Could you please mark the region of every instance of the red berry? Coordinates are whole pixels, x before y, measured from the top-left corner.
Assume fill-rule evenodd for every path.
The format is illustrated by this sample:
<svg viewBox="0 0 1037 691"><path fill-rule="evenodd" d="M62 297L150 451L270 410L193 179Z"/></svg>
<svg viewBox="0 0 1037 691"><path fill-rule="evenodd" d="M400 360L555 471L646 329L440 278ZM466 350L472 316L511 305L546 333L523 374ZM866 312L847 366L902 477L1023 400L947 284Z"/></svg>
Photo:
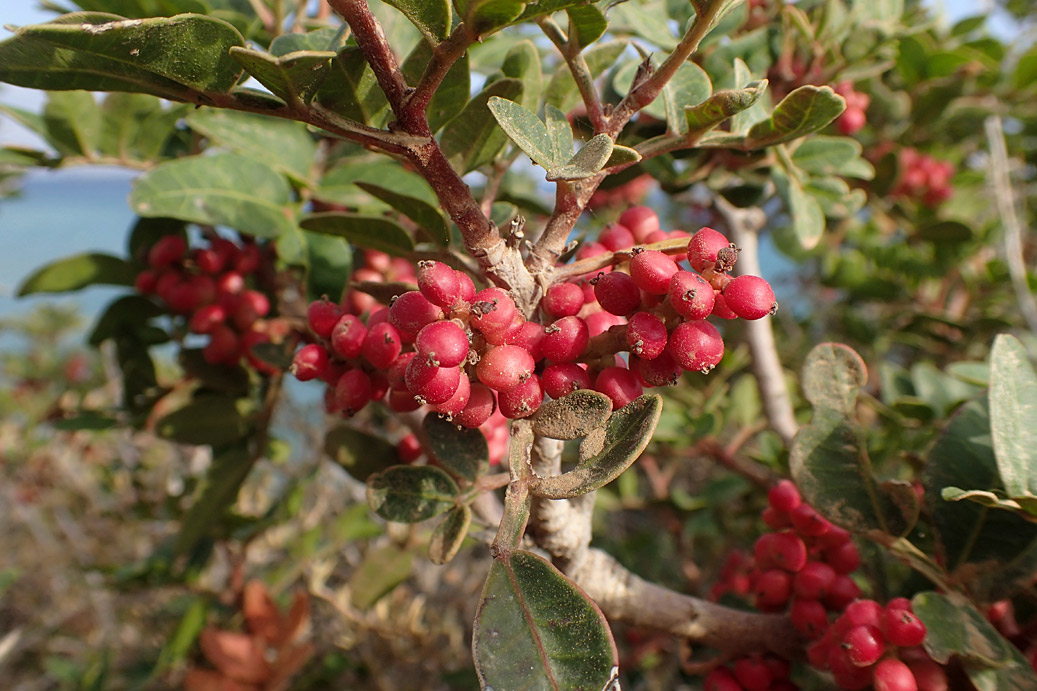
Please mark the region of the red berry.
<svg viewBox="0 0 1037 691"><path fill-rule="evenodd" d="M778 511L769 505L761 514L761 518L767 526L773 530L780 530L791 526L791 520L787 513Z"/></svg>
<svg viewBox="0 0 1037 691"><path fill-rule="evenodd" d="M442 319L444 315L442 309L431 302L420 291L409 291L395 298L389 310L389 321L401 331L416 335L423 327L434 322Z"/></svg>
<svg viewBox="0 0 1037 691"><path fill-rule="evenodd" d="M723 319L728 320L738 319L738 315L729 307L723 293L714 291L714 303L710 315Z"/></svg>
<svg viewBox="0 0 1037 691"><path fill-rule="evenodd" d="M850 136L856 133L862 129L866 123L866 114L861 108L855 107L848 107L837 120L837 128L840 133L846 136Z"/></svg>
<svg viewBox="0 0 1037 691"><path fill-rule="evenodd" d="M701 272L708 268L713 268L716 264L718 252L722 249L727 248L731 245L725 236L711 228L704 227L692 236L688 246L688 260L694 270Z"/></svg>
<svg viewBox="0 0 1037 691"><path fill-rule="evenodd" d="M833 569L839 573L848 574L853 572L859 567L861 560L859 552L855 544L848 541L837 547L831 548L827 548L822 551L822 556L825 562L829 564Z"/></svg>
<svg viewBox="0 0 1037 691"><path fill-rule="evenodd" d="M529 352L519 346L507 345L501 345L493 348L483 355L477 366L476 371L480 381L487 386L497 391L507 391L514 388L531 376L535 366L535 362Z"/></svg>
<svg viewBox="0 0 1037 691"><path fill-rule="evenodd" d="M718 667L710 671L704 679L704 691L742 691L742 686L735 678L732 672L727 667Z"/></svg>
<svg viewBox="0 0 1037 691"><path fill-rule="evenodd" d="M644 360L631 355L630 362L630 368L637 376L644 386L655 387L674 385L678 382L684 371L667 349L651 360Z"/></svg>
<svg viewBox="0 0 1037 691"><path fill-rule="evenodd" d="M156 290L159 276L155 271L149 270L143 270L137 276L134 283L135 290L142 295L146 295L153 294Z"/></svg>
<svg viewBox="0 0 1037 691"><path fill-rule="evenodd" d="M531 321L524 321L519 328L509 333L504 344L519 346L527 350L536 362L544 358L543 349L543 345L546 335L545 327L539 323Z"/></svg>
<svg viewBox="0 0 1037 691"><path fill-rule="evenodd" d="M451 321L438 321L426 325L417 334L415 341L415 348L420 357L443 367L453 367L461 365L467 358L469 350L469 342L464 330L458 323Z"/></svg>
<svg viewBox="0 0 1037 691"><path fill-rule="evenodd" d="M648 242L647 238L651 233L660 230L659 218L654 210L646 206L632 206L624 211L617 220L620 225L630 230L636 243Z"/></svg>
<svg viewBox="0 0 1037 691"><path fill-rule="evenodd" d="M462 292L460 281L457 272L445 264L439 262L424 260L419 263L416 274L418 287L423 296L435 305L445 309L452 307L460 301Z"/></svg>
<svg viewBox="0 0 1037 691"><path fill-rule="evenodd" d="M617 410L642 395L643 391L642 387L636 376L628 369L621 367L607 367L602 370L595 379L594 386L595 390L606 395L612 400L613 410Z"/></svg>
<svg viewBox="0 0 1037 691"><path fill-rule="evenodd" d="M845 633L840 644L849 660L858 667L867 667L873 665L880 659L886 648L885 640L880 630L872 625L860 625L852 628Z"/></svg>
<svg viewBox="0 0 1037 691"><path fill-rule="evenodd" d="M750 691L767 691L770 687L773 680L773 675L770 669L760 657L752 656L738 659L733 666L734 676L743 689Z"/></svg>
<svg viewBox="0 0 1037 691"><path fill-rule="evenodd" d="M795 576L793 586L796 596L800 598L816 600L823 598L834 582L838 574L830 565L819 562L808 562Z"/></svg>
<svg viewBox="0 0 1037 691"><path fill-rule="evenodd" d="M918 691L917 682L910 668L897 658L888 658L879 662L874 669L874 691Z"/></svg>
<svg viewBox="0 0 1037 691"><path fill-rule="evenodd" d="M424 452L419 440L414 434L409 434L400 439L397 445L397 453L402 463L411 463L419 458Z"/></svg>
<svg viewBox="0 0 1037 691"><path fill-rule="evenodd" d="M769 562L777 567L793 573L800 571L807 564L807 552L806 545L800 537L790 532L773 533L767 544L769 550L766 557Z"/></svg>
<svg viewBox="0 0 1037 691"><path fill-rule="evenodd" d="M591 385L590 376L584 367L575 363L569 362L549 365L543 371L541 378L545 393L551 397L556 399L580 389L589 389Z"/></svg>
<svg viewBox="0 0 1037 691"><path fill-rule="evenodd" d="M557 320L544 330L544 337L540 344L542 357L555 362L570 362L578 358L585 350L589 342L589 330L585 321L577 316L568 316Z"/></svg>
<svg viewBox="0 0 1037 691"><path fill-rule="evenodd" d="M884 633L891 644L901 647L908 647L921 645L925 638L927 631L925 624L914 614L908 610L887 608L884 612L882 621Z"/></svg>
<svg viewBox="0 0 1037 691"><path fill-rule="evenodd" d="M476 428L484 424L494 413L496 409L496 399L492 391L482 383L471 383L470 388L471 389L468 403L460 413L454 416L454 420L465 427Z"/></svg>
<svg viewBox="0 0 1037 691"><path fill-rule="evenodd" d="M645 360L651 360L656 358L665 350L667 343L667 331L664 322L655 314L648 312L638 312L630 317L627 332L627 343L630 348L630 352Z"/></svg>
<svg viewBox="0 0 1037 691"><path fill-rule="evenodd" d="M658 295L664 295L669 291L671 277L680 269L672 258L659 250L647 250L636 253L630 262L630 275L638 287L649 294Z"/></svg>
<svg viewBox="0 0 1037 691"><path fill-rule="evenodd" d="M943 667L937 663L931 660L920 660L907 663L916 681L918 691L948 691L949 685L946 673Z"/></svg>
<svg viewBox="0 0 1037 691"><path fill-rule="evenodd" d="M318 344L309 344L301 348L295 355L290 370L299 381L307 381L320 377L326 369L329 362L328 354L325 348Z"/></svg>
<svg viewBox="0 0 1037 691"><path fill-rule="evenodd" d="M213 329L209 342L203 349L203 358L209 365L228 364L233 364L237 362L240 356L240 342L238 336L229 326L219 325Z"/></svg>
<svg viewBox="0 0 1037 691"><path fill-rule="evenodd" d="M789 610L790 619L793 625L798 631L811 640L819 638L824 632L828 626L827 611L819 600L794 598Z"/></svg>
<svg viewBox="0 0 1037 691"><path fill-rule="evenodd" d="M390 386L386 401L389 408L393 411L399 413L411 412L416 410L421 407L421 404L410 391L405 388Z"/></svg>
<svg viewBox="0 0 1037 691"><path fill-rule="evenodd" d="M773 487L768 491L768 504L777 511L789 512L798 507L801 503L801 496L798 489L792 481L786 479L782 479Z"/></svg>
<svg viewBox="0 0 1037 691"><path fill-rule="evenodd" d="M851 662L845 651L839 645L831 646L828 657L828 665L837 684L843 689L858 690L867 688L872 683L872 669L867 667L858 667Z"/></svg>
<svg viewBox="0 0 1037 691"><path fill-rule="evenodd" d="M630 275L616 271L605 274L599 274L594 283L594 293L598 302L605 311L618 316L628 316L638 309L641 303L641 296L639 288Z"/></svg>
<svg viewBox="0 0 1037 691"><path fill-rule="evenodd" d="M362 354L371 365L378 369L386 369L399 355L402 349L402 341L399 333L393 325L386 322L380 322L369 328L363 344Z"/></svg>
<svg viewBox="0 0 1037 691"><path fill-rule="evenodd" d="M705 321L683 322L675 328L669 339L668 350L678 364L686 370L707 372L714 368L722 359L724 350L724 342L716 327Z"/></svg>
<svg viewBox="0 0 1037 691"><path fill-rule="evenodd" d="M825 606L834 611L839 611L843 609L855 599L860 596L860 590L856 583L846 575L840 574L835 580L829 589L823 600Z"/></svg>
<svg viewBox="0 0 1037 691"><path fill-rule="evenodd" d="M691 320L702 320L709 316L714 307L715 299L714 289L698 274L687 271L677 271L671 276L668 288L668 299L678 313L685 318Z"/></svg>
<svg viewBox="0 0 1037 691"><path fill-rule="evenodd" d="M480 291L475 294L471 302L472 319L470 323L472 327L484 333L501 331L511 326L517 316L520 316L513 300L508 293L499 288L491 287Z"/></svg>
<svg viewBox="0 0 1037 691"><path fill-rule="evenodd" d="M340 411L347 417L354 415L370 402L372 394L372 384L369 375L360 369L352 369L342 374L335 387L335 401Z"/></svg>
<svg viewBox="0 0 1037 691"><path fill-rule="evenodd" d="M332 350L340 357L346 359L354 359L361 355L368 330L357 316L350 314L345 314L340 317L332 331L330 339Z"/></svg>
<svg viewBox="0 0 1037 691"><path fill-rule="evenodd" d="M192 333L201 334L210 334L219 325L226 321L226 312L222 306L215 304L211 304L200 307L191 317L188 324L188 328Z"/></svg>
<svg viewBox="0 0 1037 691"><path fill-rule="evenodd" d="M582 288L578 285L573 283L555 283L548 288L541 302L542 307L547 315L556 319L563 317L576 315L584 305L584 296Z"/></svg>
<svg viewBox="0 0 1037 691"><path fill-rule="evenodd" d="M533 374L526 380L508 391L500 392L498 396L498 402L500 413L509 419L519 419L531 416L538 410L543 401L544 392L539 377Z"/></svg>
<svg viewBox="0 0 1037 691"><path fill-rule="evenodd" d="M789 573L780 569L769 569L760 574L754 586L754 590L756 597L756 607L762 611L776 611L784 606L789 600L791 593L791 577Z"/></svg>
<svg viewBox="0 0 1037 691"><path fill-rule="evenodd" d="M434 406L436 412L449 416L451 419L461 413L470 402L471 392L472 385L468 376L464 371L460 371L458 383L454 394L446 401Z"/></svg>
<svg viewBox="0 0 1037 691"><path fill-rule="evenodd" d="M245 282L242 275L233 271L228 271L219 276L217 280L217 291L221 294L239 294L245 287Z"/></svg>
<svg viewBox="0 0 1037 691"><path fill-rule="evenodd" d="M248 275L257 271L261 263L261 253L259 248L255 245L245 245L233 260L233 266L234 270L244 275Z"/></svg>
<svg viewBox="0 0 1037 691"><path fill-rule="evenodd" d="M728 307L741 318L749 320L755 320L774 313L777 309L777 305L772 288L766 280L758 276L748 275L744 275L734 278L723 290L723 295Z"/></svg>
<svg viewBox="0 0 1037 691"><path fill-rule="evenodd" d="M471 278L467 273L458 270L456 272L458 280L460 292L460 299L464 302L471 302L476 293L474 284Z"/></svg>
<svg viewBox="0 0 1037 691"><path fill-rule="evenodd" d="M802 503L790 511L790 517L797 532L805 537L814 537L822 535L829 530L831 524L823 517L811 506L805 503Z"/></svg>
<svg viewBox="0 0 1037 691"><path fill-rule="evenodd" d="M326 296L311 303L307 309L307 320L312 333L321 338L330 338L332 332L342 313L340 306L329 301ZM226 281L229 274L224 274L221 280Z"/></svg>
<svg viewBox="0 0 1037 691"><path fill-rule="evenodd" d="M615 224L605 229L598 238L598 242L610 251L617 251L631 248L634 244L634 237L631 231L627 228L619 224Z"/></svg>
<svg viewBox="0 0 1037 691"><path fill-rule="evenodd" d="M447 402L454 395L458 388L461 374L459 367L441 367L429 364L428 360L416 356L408 365L405 376L405 381L408 389L414 394L421 397L426 403L435 404L441 404Z"/></svg>
<svg viewBox="0 0 1037 691"><path fill-rule="evenodd" d="M151 267L158 268L171 265L180 262L186 254L187 250L187 243L183 236L177 235L167 235L159 239L150 249L148 255L148 262Z"/></svg>
<svg viewBox="0 0 1037 691"><path fill-rule="evenodd" d="M195 264L201 272L213 275L220 273L224 269L227 259L227 255L212 248L197 249L193 254Z"/></svg>

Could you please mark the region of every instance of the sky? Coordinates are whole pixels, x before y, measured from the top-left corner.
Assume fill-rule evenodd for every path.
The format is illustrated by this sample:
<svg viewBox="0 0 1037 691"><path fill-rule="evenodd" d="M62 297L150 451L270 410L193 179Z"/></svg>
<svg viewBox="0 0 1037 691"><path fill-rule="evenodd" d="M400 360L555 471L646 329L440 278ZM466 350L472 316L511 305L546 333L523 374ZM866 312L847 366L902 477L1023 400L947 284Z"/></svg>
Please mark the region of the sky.
<svg viewBox="0 0 1037 691"><path fill-rule="evenodd" d="M37 4L37 0L4 0L0 9L0 25L14 27L47 21L54 17L53 13L42 11ZM947 22L951 23L959 19L986 11L992 4L991 0L930 0ZM0 103L19 107L28 110L39 111L44 99L42 92L5 85L0 85ZM32 133L6 118L0 116L0 145L11 145L41 147L40 142ZM995 26L994 30L999 32L1011 31L1011 27ZM0 40L10 35L6 29L0 29Z"/></svg>

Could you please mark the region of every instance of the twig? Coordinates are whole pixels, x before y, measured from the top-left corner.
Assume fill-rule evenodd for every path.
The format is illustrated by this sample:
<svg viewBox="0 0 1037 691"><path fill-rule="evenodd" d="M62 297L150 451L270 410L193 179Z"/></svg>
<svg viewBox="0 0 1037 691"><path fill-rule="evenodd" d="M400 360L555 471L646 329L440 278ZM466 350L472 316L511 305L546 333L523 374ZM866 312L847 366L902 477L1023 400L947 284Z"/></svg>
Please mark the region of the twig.
<svg viewBox="0 0 1037 691"><path fill-rule="evenodd" d="M447 39L433 48L433 55L417 85L408 95L403 106L401 121L407 123L426 117L426 110L432 97L446 75L454 64L464 53L474 40L465 23L460 23Z"/></svg>
<svg viewBox="0 0 1037 691"><path fill-rule="evenodd" d="M1019 217L1016 211L1016 205L1011 183L1009 162L1001 118L997 115L991 115L984 122L991 157L989 173L990 183L993 189L1004 230L1004 244L1005 256L1019 308L1030 330L1037 334L1037 304L1029 288L1024 260L1022 237L1023 231Z"/></svg>
<svg viewBox="0 0 1037 691"><path fill-rule="evenodd" d="M394 55L380 24L371 12L366 0L327 0L331 6L350 26L355 40L373 71L381 89L386 96L391 108L399 120L403 109L403 105L409 89ZM426 134L411 131L414 134Z"/></svg>
<svg viewBox="0 0 1037 691"><path fill-rule="evenodd" d="M560 28L548 15L544 15L537 22L546 36L554 44L565 60L586 108L588 117L596 133L605 132L608 128L608 122L598 93L594 83L594 78L590 71L582 52L582 47L572 41L571 36L567 37Z"/></svg>
<svg viewBox="0 0 1037 691"><path fill-rule="evenodd" d="M770 316L758 320L745 322L745 332L752 356L754 373L759 387L765 413L772 429L781 437L786 446L790 445L798 429L781 362L778 355ZM727 223L732 241L742 249L735 270L740 274L760 274L758 246L758 232L767 220L759 206L740 210L718 194L715 198L715 206Z"/></svg>

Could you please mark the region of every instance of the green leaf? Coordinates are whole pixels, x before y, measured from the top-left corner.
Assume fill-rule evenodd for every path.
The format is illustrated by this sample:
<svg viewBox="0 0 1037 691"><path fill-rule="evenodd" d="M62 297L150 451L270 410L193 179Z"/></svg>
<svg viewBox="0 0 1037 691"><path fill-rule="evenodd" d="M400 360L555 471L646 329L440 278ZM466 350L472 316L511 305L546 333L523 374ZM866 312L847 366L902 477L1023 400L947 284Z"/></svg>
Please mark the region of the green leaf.
<svg viewBox="0 0 1037 691"><path fill-rule="evenodd" d="M941 492L941 497L947 501L955 501L968 500L989 508L1010 511L1027 520L1037 522L1037 504L1030 500L1023 503L1014 499L1003 498L1003 492L999 493L982 490L965 490L952 486L945 486ZM1025 500L1030 498L1020 498Z"/></svg>
<svg viewBox="0 0 1037 691"><path fill-rule="evenodd" d="M382 438L341 424L326 432L323 448L325 453L356 479L365 482L375 473L383 471L399 461L396 447Z"/></svg>
<svg viewBox="0 0 1037 691"><path fill-rule="evenodd" d="M551 160L561 162L569 161L573 157L574 141L572 127L565 114L552 105L548 104L545 107L545 120L551 151Z"/></svg>
<svg viewBox="0 0 1037 691"><path fill-rule="evenodd" d="M390 219L379 216L371 216L342 212L325 212L305 216L299 224L305 229L313 232L344 237L353 245L369 249L376 249L397 256L403 256L414 250L413 240L402 227Z"/></svg>
<svg viewBox="0 0 1037 691"><path fill-rule="evenodd" d="M806 250L813 249L819 243L825 228L825 218L820 203L810 194L806 192L796 177L787 173L779 167L771 167L771 175L779 194L783 199L791 215L794 233L801 247Z"/></svg>
<svg viewBox="0 0 1037 691"><path fill-rule="evenodd" d="M492 99L497 98L511 102L522 95L523 83L518 79L505 78L492 82L467 103L464 109L443 128L440 141L441 148L454 168L460 172L467 173L493 160L507 143L507 135L497 126L497 122L487 103Z"/></svg>
<svg viewBox="0 0 1037 691"><path fill-rule="evenodd" d="M590 140L564 165L549 169L546 177L548 181L565 180L578 180L590 177L601 171L609 160L613 153L614 143L608 135L603 133L596 135Z"/></svg>
<svg viewBox="0 0 1037 691"><path fill-rule="evenodd" d="M259 237L275 237L294 228L290 188L284 177L261 160L232 153L222 153L214 155L194 156L171 161L158 166L135 180L130 197L131 208L143 217L170 217L201 224L226 226Z"/></svg>
<svg viewBox="0 0 1037 691"><path fill-rule="evenodd" d="M413 558L412 553L401 549L393 545L388 545L370 551L349 579L350 601L353 606L361 610L370 609L376 602L410 577Z"/></svg>
<svg viewBox="0 0 1037 691"><path fill-rule="evenodd" d="M483 688L506 689L607 689L618 682L618 657L614 641L604 616L591 599L560 572L540 557L524 551L516 551L493 563L483 589L474 624L473 647L476 670Z"/></svg>
<svg viewBox="0 0 1037 691"><path fill-rule="evenodd" d="M347 277L351 274L353 263L353 252L347 241L343 238L301 231L305 240L308 259L307 280L307 295L310 301L318 299L323 295L339 296L343 294Z"/></svg>
<svg viewBox="0 0 1037 691"><path fill-rule="evenodd" d="M448 0L384 0L390 5L402 12L428 40L434 44L443 41L449 35L451 27L451 8Z"/></svg>
<svg viewBox="0 0 1037 691"><path fill-rule="evenodd" d="M543 85L543 81L540 55L534 43L528 39L517 43L508 50L501 66L501 72L506 77L518 79L524 83L520 101L522 105L534 111L538 106Z"/></svg>
<svg viewBox="0 0 1037 691"><path fill-rule="evenodd" d="M580 96L574 80L569 70L565 69L556 70L549 83L545 95L545 101L564 112L570 111L580 101ZM592 76L597 77L613 66L624 52L629 44L624 40L616 40L593 46L583 54Z"/></svg>
<svg viewBox="0 0 1037 691"><path fill-rule="evenodd" d="M245 397L249 395L249 374L243 366L239 365L230 366L222 363L214 365L206 362L202 348L190 348L182 347L176 359L183 369L185 377L197 380L200 386L208 392L217 393L237 397Z"/></svg>
<svg viewBox="0 0 1037 691"><path fill-rule="evenodd" d="M1034 84L1037 84L1037 48L1032 48L1020 57L1013 76L1016 90L1022 90L1032 88Z"/></svg>
<svg viewBox="0 0 1037 691"><path fill-rule="evenodd" d="M102 106L103 118L101 125L100 150L103 155L129 161L153 162L162 158L168 141L178 134L176 125L187 113L188 106L180 105L165 107L160 99L149 95L114 92L106 97Z"/></svg>
<svg viewBox="0 0 1037 691"><path fill-rule="evenodd" d="M457 504L459 489L453 479L441 469L430 466L393 466L382 472L370 476L367 481L367 502L380 517L390 521L406 523L420 522L446 512Z"/></svg>
<svg viewBox="0 0 1037 691"><path fill-rule="evenodd" d="M848 218L856 214L864 205L867 201L867 194L861 189L851 190L847 182L839 177L812 177L803 187L803 192L815 201L821 209L824 217L840 219Z"/></svg>
<svg viewBox="0 0 1037 691"><path fill-rule="evenodd" d="M430 240L441 245L448 245L450 238L450 230L445 217L440 207L432 205L421 199L400 194L381 186L358 181L357 186L390 206L401 213L419 226Z"/></svg>
<svg viewBox="0 0 1037 691"><path fill-rule="evenodd" d="M611 154L603 167L608 168L619 166L624 166L638 162L642 160L641 154L632 148L620 145L614 145Z"/></svg>
<svg viewBox="0 0 1037 691"><path fill-rule="evenodd" d="M141 296L134 294L121 297L109 304L98 319L88 338L89 345L96 347L106 340L115 338L121 333L126 331L137 332L146 328L149 320L165 313L165 310L150 300Z"/></svg>
<svg viewBox="0 0 1037 691"><path fill-rule="evenodd" d="M508 136L513 141L537 164L547 169L560 165L566 160L555 159L556 151L546 124L533 112L516 102L495 96L488 99L488 108L500 126Z"/></svg>
<svg viewBox="0 0 1037 691"><path fill-rule="evenodd" d="M170 99L196 101L199 93L225 93L235 85L242 71L228 53L231 47L244 46L244 39L234 27L220 19L188 13L174 17L126 20L111 14L85 12L66 15L51 23L21 27L14 36L0 43L0 80L25 87L52 90L123 91L147 93Z"/></svg>
<svg viewBox="0 0 1037 691"><path fill-rule="evenodd" d="M377 125L389 109L388 101L378 85L375 75L358 47L352 47L341 51L332 62L330 72L317 92L316 99L322 105L349 119L370 125Z"/></svg>
<svg viewBox="0 0 1037 691"><path fill-rule="evenodd" d="M246 48L235 47L230 49L230 55L254 78L287 103L295 105L310 103L330 71L332 60L336 57L336 53L331 51L299 51L276 57L267 53Z"/></svg>
<svg viewBox="0 0 1037 691"><path fill-rule="evenodd" d="M867 455L863 432L851 417L855 411L857 392L867 381L867 372L859 355L845 345L828 343L816 346L807 356L802 377L804 395L814 407L814 415L810 424L800 428L790 448L790 468L794 479L807 501L830 520L854 532L877 532L900 537L909 530L917 519L918 505L910 484L890 481L880 483L874 478L870 461Z"/></svg>
<svg viewBox="0 0 1037 691"><path fill-rule="evenodd" d="M162 417L156 424L156 432L161 437L186 444L222 446L243 438L248 434L248 425L237 408L236 400L225 396L211 395L200 395L182 407Z"/></svg>
<svg viewBox="0 0 1037 691"><path fill-rule="evenodd" d="M119 419L110 414L95 410L80 410L73 416L55 420L52 424L55 429L71 431L89 430L93 431L110 429L119 424Z"/></svg>
<svg viewBox="0 0 1037 691"><path fill-rule="evenodd" d="M913 611L926 626L927 633L924 645L927 652L938 662L946 664L952 656L959 658L973 683L979 691L1025 691L1037 687L1037 677L1026 659L1017 648L999 634L992 624L964 598L956 595L925 591L912 597Z"/></svg>
<svg viewBox="0 0 1037 691"><path fill-rule="evenodd" d="M728 119L750 108L756 103L767 88L768 80L762 80L749 83L745 88L734 90L723 90L715 92L705 101L693 106L685 106L684 111L685 126L681 131L693 133L705 133Z"/></svg>
<svg viewBox="0 0 1037 691"><path fill-rule="evenodd" d="M346 157L325 173L315 194L318 199L364 210L371 209L383 210L389 208L360 189L356 183L363 182L383 186L386 180L392 180L392 190L398 194L417 198L433 205L439 204L436 195L426 181L417 174L404 168L400 163L376 155L364 154L363 155Z"/></svg>
<svg viewBox="0 0 1037 691"><path fill-rule="evenodd" d="M597 489L614 480L635 461L649 444L662 412L662 397L654 394L639 397L611 415L605 428L600 430L600 438L592 440L596 453L585 457L584 449L589 447L581 446L581 460L575 468L561 475L538 478L531 484L530 491L537 496L553 499L572 498ZM585 445L592 439L593 435L585 440Z"/></svg>
<svg viewBox="0 0 1037 691"><path fill-rule="evenodd" d="M525 8L526 4L523 0L454 0L459 14L463 16L464 22L475 36L484 36L499 30L510 24L520 16Z"/></svg>
<svg viewBox="0 0 1037 691"><path fill-rule="evenodd" d="M201 540L214 534L227 510L235 503L238 493L254 464L254 460L245 449L237 446L215 455L205 478L201 494L181 521L180 530L174 542L173 551L177 556L192 553Z"/></svg>
<svg viewBox="0 0 1037 691"><path fill-rule="evenodd" d="M224 146L244 155L263 160L267 160L280 171L303 183L311 179L317 145L305 126L301 123L250 113L213 109L201 109L192 112L187 118L188 125L211 140L215 145ZM277 156L269 156L271 148L276 148Z"/></svg>
<svg viewBox="0 0 1037 691"><path fill-rule="evenodd" d="M612 403L609 397L596 391L586 390L577 390L559 399L544 402L534 418L533 429L535 434L555 439L570 440L585 436L594 430L605 425L612 411Z"/></svg>
<svg viewBox="0 0 1037 691"><path fill-rule="evenodd" d="M194 645L195 641L207 622L208 606L204 597L198 596L194 600L183 616L172 635L163 646L155 670L165 670L186 659Z"/></svg>
<svg viewBox="0 0 1037 691"><path fill-rule="evenodd" d="M602 36L608 28L608 20L602 11L594 5L589 4L570 8L566 10L569 23L569 40L582 49L588 46Z"/></svg>
<svg viewBox="0 0 1037 691"><path fill-rule="evenodd" d="M486 438L479 429L459 427L436 413L429 412L424 418L422 427L430 454L446 470L456 476L473 482L488 469L489 453Z"/></svg>
<svg viewBox="0 0 1037 691"><path fill-rule="evenodd" d="M138 270L134 265L120 258L100 253L84 253L57 260L38 269L21 284L16 293L19 297L36 293L59 293L79 290L94 285L113 285L130 286L134 284Z"/></svg>
<svg viewBox="0 0 1037 691"><path fill-rule="evenodd" d="M857 140L846 137L835 137L818 135L804 140L793 152L791 159L799 168L813 175L823 176L836 175L847 177L860 177L864 179L871 179L875 176L872 166L861 158L862 146Z"/></svg>
<svg viewBox="0 0 1037 691"><path fill-rule="evenodd" d="M1037 493L1037 386L1037 376L1022 343L1013 336L1002 334L995 338L990 359L990 384L989 395L992 439L999 472L1008 496L1013 498L1032 497Z"/></svg>
<svg viewBox="0 0 1037 691"><path fill-rule="evenodd" d="M976 234L971 227L959 221L949 220L942 220L918 225L916 233L917 237L929 241L939 243L951 243L966 242L972 240Z"/></svg>
<svg viewBox="0 0 1037 691"><path fill-rule="evenodd" d="M436 564L445 564L452 560L458 551L468 531L472 516L471 508L467 504L462 504L451 509L434 531L429 546L429 552L431 561Z"/></svg>
<svg viewBox="0 0 1037 691"><path fill-rule="evenodd" d="M704 103L710 98L712 90L712 84L709 77L703 69L691 61L683 63L671 79L665 86L661 94L668 128L674 132L684 134L688 133L688 123L684 109Z"/></svg>
<svg viewBox="0 0 1037 691"><path fill-rule="evenodd" d="M348 24L338 28L332 27L325 27L304 33L287 33L277 36L270 44L270 54L276 57L281 57L295 52L306 51L332 51L336 52L342 49L349 34Z"/></svg>
<svg viewBox="0 0 1037 691"><path fill-rule="evenodd" d="M625 3L612 6L610 12L613 30L620 26L656 46L666 52L672 51L676 46L678 42L667 21L667 13L663 2L641 2L636 5Z"/></svg>
<svg viewBox="0 0 1037 691"><path fill-rule="evenodd" d="M47 134L46 140L56 147L59 153L65 156L78 156L93 158L99 150L102 125L102 112L92 93L81 91L49 93L43 112L43 120Z"/></svg>
<svg viewBox="0 0 1037 691"><path fill-rule="evenodd" d="M461 111L470 98L470 61L467 53L453 63L432 96L426 109L426 113L430 129L434 134ZM401 68L405 78L411 84L417 84L432 59L432 47L425 41L420 41L407 57Z"/></svg>
<svg viewBox="0 0 1037 691"><path fill-rule="evenodd" d="M807 85L798 88L787 95L775 108L770 118L752 126L747 134L746 148L756 149L788 141L822 129L845 110L845 100L827 86L819 87Z"/></svg>

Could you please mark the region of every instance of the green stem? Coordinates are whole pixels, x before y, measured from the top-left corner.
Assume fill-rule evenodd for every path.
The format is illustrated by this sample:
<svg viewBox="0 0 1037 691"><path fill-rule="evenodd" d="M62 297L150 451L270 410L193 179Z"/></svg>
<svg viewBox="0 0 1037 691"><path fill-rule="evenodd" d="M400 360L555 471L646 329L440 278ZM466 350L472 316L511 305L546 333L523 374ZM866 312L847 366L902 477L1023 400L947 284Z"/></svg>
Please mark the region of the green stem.
<svg viewBox="0 0 1037 691"><path fill-rule="evenodd" d="M499 526L498 532L491 546L491 553L495 559L500 559L517 549L524 534L530 513L531 500L529 485L533 477L530 455L533 438L532 425L529 420L517 420L512 423L512 436L509 448L510 482L506 491L504 506L504 515Z"/></svg>

